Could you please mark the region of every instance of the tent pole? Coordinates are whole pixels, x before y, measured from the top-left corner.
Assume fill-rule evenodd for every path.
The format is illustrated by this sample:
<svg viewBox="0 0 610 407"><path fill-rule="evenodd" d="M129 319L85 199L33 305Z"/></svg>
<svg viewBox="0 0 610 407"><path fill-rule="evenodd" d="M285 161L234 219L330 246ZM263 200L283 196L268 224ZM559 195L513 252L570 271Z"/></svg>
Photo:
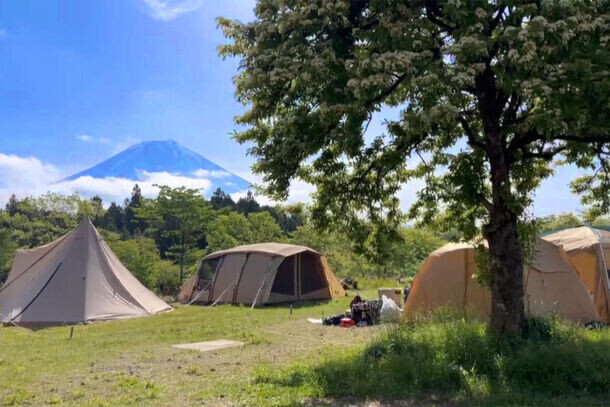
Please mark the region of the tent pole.
<svg viewBox="0 0 610 407"><path fill-rule="evenodd" d="M227 292L230 288L235 288L236 284L237 285L241 278L241 272L245 266L249 257L249 254L246 254L246 255L240 269L240 272L237 277L232 284L228 286L212 305L212 307L216 305L222 298Z"/></svg>
<svg viewBox="0 0 610 407"><path fill-rule="evenodd" d="M237 282L237 278L233 283L232 285L229 285L217 299L217 300L213 302L211 306L214 307L222 298L228 291L230 288L234 287Z"/></svg>
<svg viewBox="0 0 610 407"><path fill-rule="evenodd" d="M273 256L271 260L268 264L264 277L258 290L252 305L250 309L254 309L256 305L256 303L263 288L264 287L267 276L270 270L271 264L274 258Z"/></svg>
<svg viewBox="0 0 610 407"><path fill-rule="evenodd" d="M191 305L200 298L203 292L210 287L213 281L215 276L223 262L224 258L225 257L221 257L218 262L215 271L214 275L212 279L197 295L197 296L188 303L188 305ZM200 271L200 270L203 265L204 260L201 260L200 265L197 270L197 278L199 277ZM198 281L195 281L195 286L197 282ZM192 296L192 291L191 294Z"/></svg>

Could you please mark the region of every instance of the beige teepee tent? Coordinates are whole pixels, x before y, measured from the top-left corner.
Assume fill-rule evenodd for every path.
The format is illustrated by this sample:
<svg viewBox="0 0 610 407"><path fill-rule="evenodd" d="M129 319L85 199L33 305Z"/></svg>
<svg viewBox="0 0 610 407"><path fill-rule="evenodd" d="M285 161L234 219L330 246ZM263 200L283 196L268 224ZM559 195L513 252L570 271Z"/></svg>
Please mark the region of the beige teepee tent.
<svg viewBox="0 0 610 407"><path fill-rule="evenodd" d="M585 226L565 229L545 235L543 239L560 246L564 249L575 269L592 295L598 312L603 322L610 323L610 281L609 277L610 269L610 231L599 228Z"/></svg>
<svg viewBox="0 0 610 407"><path fill-rule="evenodd" d="M444 307L484 318L489 318L491 307L491 297L489 289L481 285L472 277L477 271L474 246L466 244L447 244L431 254L415 277L404 311L405 316L409 317L428 312L436 308ZM524 299L526 314L544 317L556 313L568 320L583 323L600 320L592 299L586 287L571 264L565 252L559 247L540 239L536 243L536 253L533 261L524 269Z"/></svg>
<svg viewBox="0 0 610 407"><path fill-rule="evenodd" d="M138 281L123 265L103 240L89 220L85 220L77 228L60 238L46 245L34 249L17 251L12 269L7 280L0 290L0 322L22 325L51 325L81 323L95 321L127 318L152 315L159 312L171 310L170 306L158 298Z"/></svg>
<svg viewBox="0 0 610 407"><path fill-rule="evenodd" d="M179 296L181 302L249 304L256 305L286 302L301 300L329 299L346 294L331 270L325 257L308 247L275 243L263 243L236 247L231 249L210 254L203 259L193 277L184 285Z"/></svg>

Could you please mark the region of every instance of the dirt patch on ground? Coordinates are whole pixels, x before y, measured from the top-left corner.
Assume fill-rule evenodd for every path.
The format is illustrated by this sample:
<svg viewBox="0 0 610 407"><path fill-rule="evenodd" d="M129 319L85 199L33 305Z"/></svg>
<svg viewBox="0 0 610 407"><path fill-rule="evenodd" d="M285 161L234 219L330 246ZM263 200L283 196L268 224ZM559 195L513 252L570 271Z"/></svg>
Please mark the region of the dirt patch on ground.
<svg viewBox="0 0 610 407"><path fill-rule="evenodd" d="M206 352L177 349L171 346L156 346L152 340L151 347L144 352L133 354L123 354L117 359L92 365L88 371L69 378L61 388L46 389L55 393L68 404L80 405L78 395L85 394L95 400L106 400L111 406L115 403L150 405L235 405L222 394L209 399L209 394L218 383L248 380L255 367L262 364L282 366L296 359L305 359L321 348L354 346L369 340L387 328L383 325L359 328L344 328L311 324L302 318L257 328L245 329L234 337L243 339L246 345ZM317 404L325 404L320 399Z"/></svg>

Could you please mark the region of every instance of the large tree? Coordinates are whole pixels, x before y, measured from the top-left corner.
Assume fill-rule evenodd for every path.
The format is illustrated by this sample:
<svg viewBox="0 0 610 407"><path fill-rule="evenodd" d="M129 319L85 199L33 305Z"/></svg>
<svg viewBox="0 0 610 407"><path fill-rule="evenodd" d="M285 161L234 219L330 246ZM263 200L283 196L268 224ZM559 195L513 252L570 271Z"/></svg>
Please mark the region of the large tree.
<svg viewBox="0 0 610 407"><path fill-rule="evenodd" d="M264 177L270 196L284 198L295 176L316 185L314 219L323 224L331 218L343 220L357 236L375 235L383 240L392 230L382 220L400 223L398 191L414 177L427 181L409 214L425 221L434 218L441 207L466 239L481 231L489 246L489 266L492 297L492 325L498 333L519 333L524 319L523 296L523 254L526 242L519 227L526 222L532 195L543 179L552 175L555 157L588 170L572 186L599 215L610 208L610 109L608 97L610 93L610 2L603 0L466 0L257 0L254 22L245 23L219 18L219 23L232 43L220 48L221 55L241 57L240 74L235 78L237 97L248 109L237 121L248 128L235 136L239 142L254 142L249 153L258 159L253 169ZM372 117L387 105L400 108L400 118L386 118L384 134L371 135L366 132ZM365 213L373 223L360 221Z"/></svg>

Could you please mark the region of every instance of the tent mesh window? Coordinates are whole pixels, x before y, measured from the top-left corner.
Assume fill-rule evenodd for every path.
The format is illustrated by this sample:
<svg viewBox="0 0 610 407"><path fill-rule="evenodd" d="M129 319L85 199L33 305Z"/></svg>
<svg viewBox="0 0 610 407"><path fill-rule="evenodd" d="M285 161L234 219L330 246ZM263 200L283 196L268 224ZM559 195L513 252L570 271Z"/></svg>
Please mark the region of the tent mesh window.
<svg viewBox="0 0 610 407"><path fill-rule="evenodd" d="M325 288L327 285L323 269L321 263L316 255L306 252L300 254L301 262L300 279L301 293L305 294Z"/></svg>
<svg viewBox="0 0 610 407"><path fill-rule="evenodd" d="M196 286L197 290L201 290L205 288L210 282L212 280L218 264L221 258L216 258L212 259L203 261L199 270L199 277Z"/></svg>
<svg viewBox="0 0 610 407"><path fill-rule="evenodd" d="M275 293L289 295L294 295L295 291L294 282L294 262L295 256L291 256L284 259L278 268L271 291Z"/></svg>

